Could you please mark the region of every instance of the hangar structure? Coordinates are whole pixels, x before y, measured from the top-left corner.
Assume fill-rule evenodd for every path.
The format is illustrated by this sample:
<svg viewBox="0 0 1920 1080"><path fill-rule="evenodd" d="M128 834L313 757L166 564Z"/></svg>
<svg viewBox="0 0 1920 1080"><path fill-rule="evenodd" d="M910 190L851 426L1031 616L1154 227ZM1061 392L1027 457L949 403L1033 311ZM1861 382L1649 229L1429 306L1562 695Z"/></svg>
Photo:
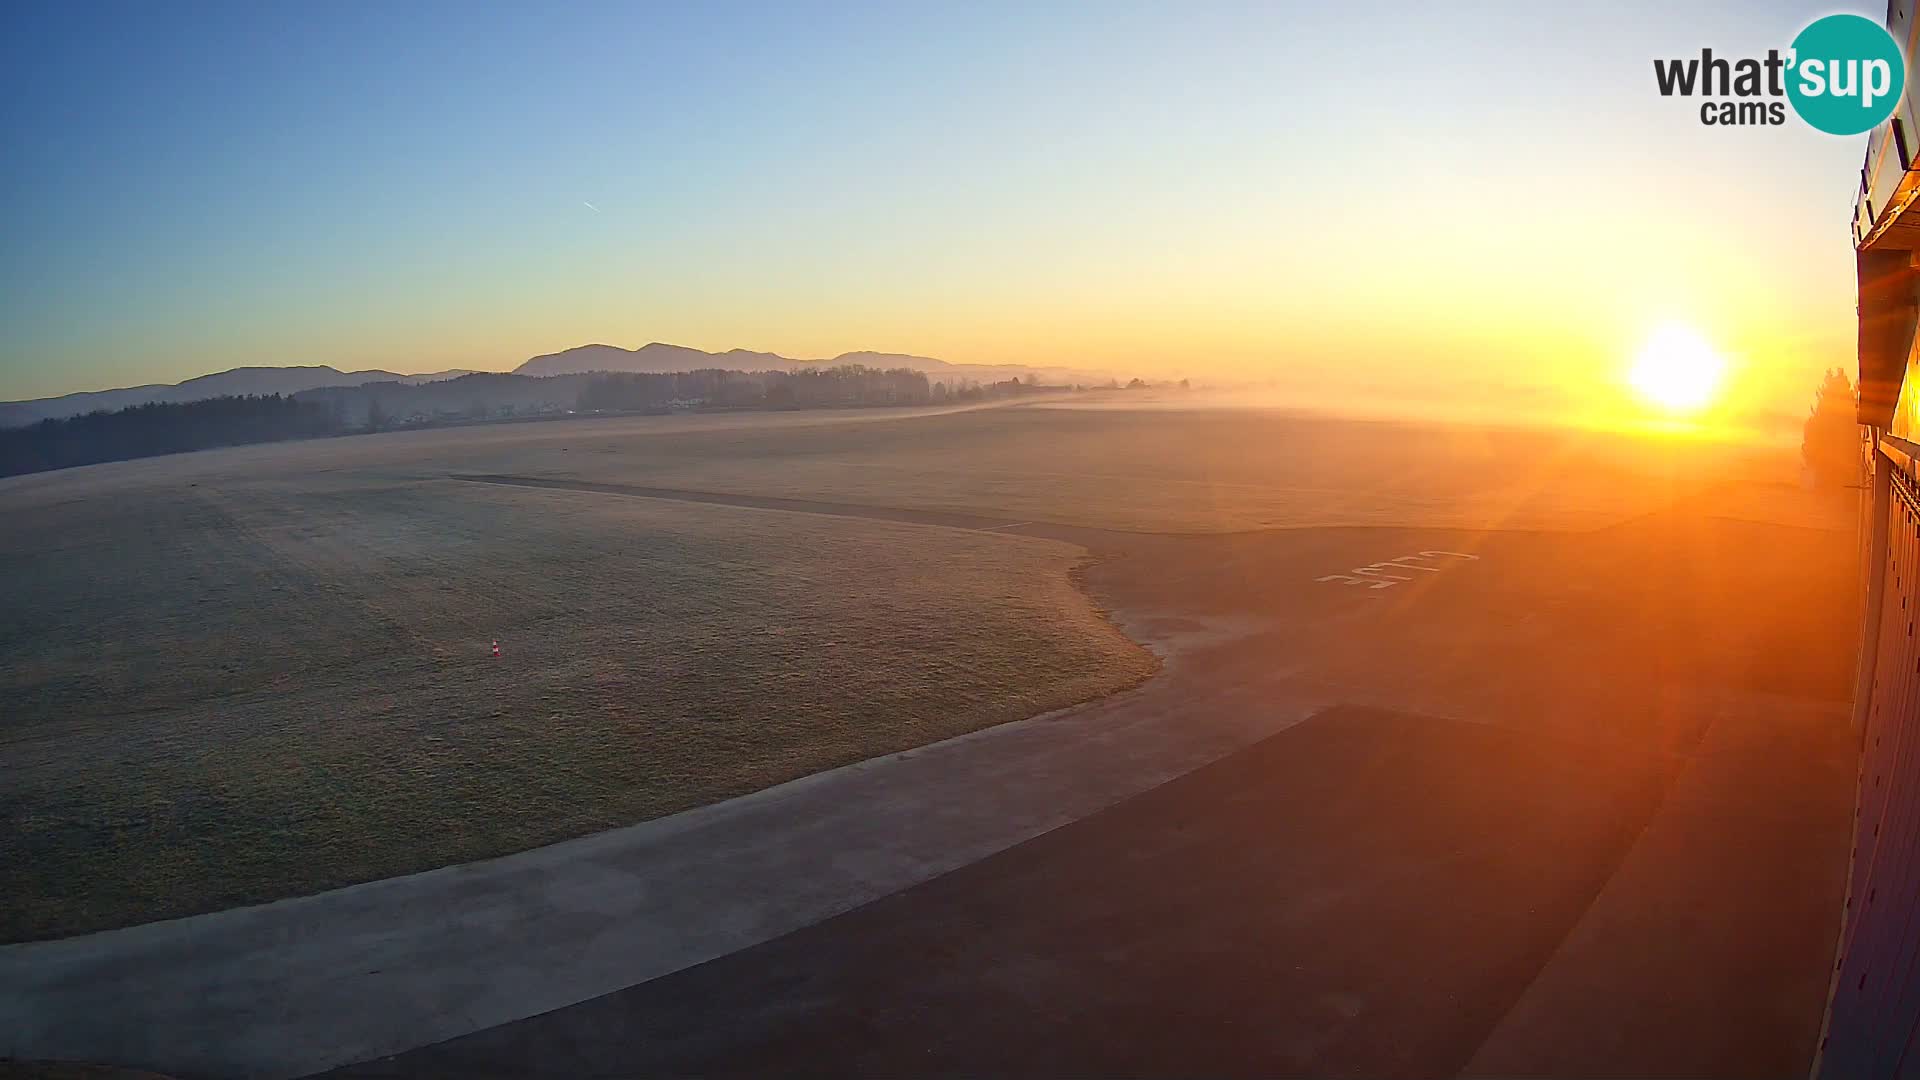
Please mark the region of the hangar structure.
<svg viewBox="0 0 1920 1080"><path fill-rule="evenodd" d="M1920 1076L1920 922L1920 798L1920 559L1920 359L1915 334L1920 317L1920 110L1916 108L1916 0L1892 0L1886 25L1904 47L1909 77L1895 113L1870 135L1852 222L1858 277L1858 403L1869 496L1862 500L1863 623L1852 716L1861 751L1855 829L1844 916L1816 1077Z"/></svg>

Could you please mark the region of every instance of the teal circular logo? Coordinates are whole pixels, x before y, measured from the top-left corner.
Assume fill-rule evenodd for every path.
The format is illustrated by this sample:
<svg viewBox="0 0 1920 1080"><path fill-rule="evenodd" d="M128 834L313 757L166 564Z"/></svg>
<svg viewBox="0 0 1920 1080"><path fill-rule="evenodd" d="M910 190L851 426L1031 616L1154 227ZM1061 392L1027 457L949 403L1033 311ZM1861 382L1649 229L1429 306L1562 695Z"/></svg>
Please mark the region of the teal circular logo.
<svg viewBox="0 0 1920 1080"><path fill-rule="evenodd" d="M1882 25L1862 16L1836 13L1819 19L1805 27L1793 41L1787 94L1796 112L1814 128L1833 135L1853 135L1867 132L1886 121L1895 109L1905 88L1906 66L1900 45Z"/></svg>

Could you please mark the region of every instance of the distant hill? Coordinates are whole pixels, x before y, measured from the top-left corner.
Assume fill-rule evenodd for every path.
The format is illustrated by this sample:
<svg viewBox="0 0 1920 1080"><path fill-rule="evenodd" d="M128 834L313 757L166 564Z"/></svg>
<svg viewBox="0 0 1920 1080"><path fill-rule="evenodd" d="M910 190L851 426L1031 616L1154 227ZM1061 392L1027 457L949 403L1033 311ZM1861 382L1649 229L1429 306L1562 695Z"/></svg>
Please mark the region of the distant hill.
<svg viewBox="0 0 1920 1080"><path fill-rule="evenodd" d="M590 344L530 358L511 374L539 378L600 372L658 374L715 369L739 371L796 371L854 365L878 369L909 368L957 388L962 383L990 383L1032 377L1049 384L1101 384L1115 377L1108 372L1072 368L958 364L930 357L869 351L848 352L829 359L797 359L742 348L714 354L689 347L656 342L631 350L605 344ZM442 382L476 374L472 369L456 369L420 375L404 375L382 370L341 371L330 366L248 366L190 379L177 384L155 384L0 404L0 428L27 426L46 419L59 419L153 403L183 403L227 396L293 394L328 388L347 388L382 383L420 384ZM532 393L558 393L552 389Z"/></svg>
<svg viewBox="0 0 1920 1080"><path fill-rule="evenodd" d="M110 411L150 403L181 403L227 396L290 394L321 387L358 385L370 382L398 382L416 384L454 378L466 373L463 369L420 375L405 375L379 370L344 372L327 365L276 367L254 366L232 369L171 384L152 384L129 388L79 393L25 401L0 403L0 427L22 427L46 419L60 419L103 410Z"/></svg>
<svg viewBox="0 0 1920 1080"><path fill-rule="evenodd" d="M664 373L714 369L750 371L790 371L856 364L879 369L906 368L953 380L966 379L985 383L1032 375L1047 383L1096 383L1114 377L1106 372L1054 367L956 364L930 357L869 351L848 352L829 359L794 359L771 353L738 349L717 353L655 341L632 351L608 344L590 344L532 358L515 369L516 374L540 377L593 372Z"/></svg>
<svg viewBox="0 0 1920 1080"><path fill-rule="evenodd" d="M604 371L609 372L656 373L682 372L712 368L726 368L738 370L788 370L794 362L774 354L735 349L726 354L710 353L694 348L655 342L632 350L604 344L589 344L529 359L514 370L515 374L536 377Z"/></svg>

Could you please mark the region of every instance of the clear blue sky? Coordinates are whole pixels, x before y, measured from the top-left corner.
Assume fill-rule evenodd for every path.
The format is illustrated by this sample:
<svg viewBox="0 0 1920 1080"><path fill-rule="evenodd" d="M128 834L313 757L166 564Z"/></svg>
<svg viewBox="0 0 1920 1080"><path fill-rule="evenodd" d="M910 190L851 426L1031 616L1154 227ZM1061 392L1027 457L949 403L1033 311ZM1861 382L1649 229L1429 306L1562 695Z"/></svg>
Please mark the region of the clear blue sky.
<svg viewBox="0 0 1920 1080"><path fill-rule="evenodd" d="M652 339L818 356L871 347L986 362L1021 361L1334 379L1357 365L1410 377L1451 364L1494 382L1603 369L1658 319L1686 319L1781 385L1847 357L1852 275L1845 229L1863 141L1822 137L1801 126L1714 131L1652 89L1653 57L1764 51L1831 6L1783 3L1581 5L1518 3L1448 5L934 5L10 4L0 24L0 399L182 378L250 362L418 370L510 367L529 355L596 340L634 347Z"/></svg>

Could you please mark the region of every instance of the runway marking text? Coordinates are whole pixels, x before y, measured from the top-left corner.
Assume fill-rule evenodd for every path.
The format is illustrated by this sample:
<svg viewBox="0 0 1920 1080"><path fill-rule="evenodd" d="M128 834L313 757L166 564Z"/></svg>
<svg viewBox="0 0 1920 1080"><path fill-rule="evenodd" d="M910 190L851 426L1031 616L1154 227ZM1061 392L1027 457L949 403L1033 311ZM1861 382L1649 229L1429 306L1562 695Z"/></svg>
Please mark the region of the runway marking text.
<svg viewBox="0 0 1920 1080"><path fill-rule="evenodd" d="M1406 555L1356 568L1346 573L1331 574L1316 578L1316 582L1335 582L1378 589L1388 588L1405 581L1415 580L1415 576L1402 576L1408 571L1422 571L1437 574L1444 565L1451 565L1445 560L1478 560L1478 555L1448 551L1428 550L1412 555ZM1423 562L1438 562L1437 566L1420 565Z"/></svg>

